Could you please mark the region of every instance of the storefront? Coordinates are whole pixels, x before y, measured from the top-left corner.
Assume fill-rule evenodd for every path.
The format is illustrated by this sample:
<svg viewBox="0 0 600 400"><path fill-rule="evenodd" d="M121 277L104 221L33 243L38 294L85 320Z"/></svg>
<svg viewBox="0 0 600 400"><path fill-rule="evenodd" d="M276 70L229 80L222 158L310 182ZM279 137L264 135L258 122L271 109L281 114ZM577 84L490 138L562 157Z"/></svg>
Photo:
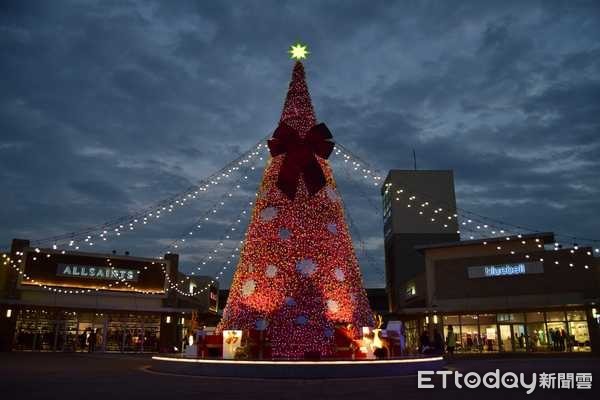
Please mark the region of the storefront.
<svg viewBox="0 0 600 400"><path fill-rule="evenodd" d="M589 329L585 310L536 311L513 313L493 313L446 315L442 315L444 337L448 336L448 327L452 326L457 338L456 352L499 352L551 351L570 352L591 352L591 343Z"/></svg>
<svg viewBox="0 0 600 400"><path fill-rule="evenodd" d="M20 308L16 313L15 335L13 349L17 350L62 351L90 351L90 337L93 331L96 335L94 346L96 351L119 352L159 352L160 325L161 317L159 313L132 313L113 311L98 312L84 311L65 311L61 309L50 309Z"/></svg>
<svg viewBox="0 0 600 400"><path fill-rule="evenodd" d="M0 343L2 350L33 351L179 352L189 336L202 325L214 323L218 309L218 285L208 277L188 276L178 273L178 256L173 254L166 255L163 261L136 257L76 252L60 252L55 250L30 248L26 241L15 241L10 262L2 270L0 293ZM168 289L172 282L178 282L178 291Z"/></svg>
<svg viewBox="0 0 600 400"><path fill-rule="evenodd" d="M522 235L515 242L505 238L496 238L423 246L417 248L425 256L425 271L405 282L408 288L397 317L405 322L408 352L420 351L423 334L432 342L437 331L446 339L450 325L456 335L456 353L538 352L595 352L599 350L599 321L600 271L598 263L590 248L567 249L555 248L553 234Z"/></svg>

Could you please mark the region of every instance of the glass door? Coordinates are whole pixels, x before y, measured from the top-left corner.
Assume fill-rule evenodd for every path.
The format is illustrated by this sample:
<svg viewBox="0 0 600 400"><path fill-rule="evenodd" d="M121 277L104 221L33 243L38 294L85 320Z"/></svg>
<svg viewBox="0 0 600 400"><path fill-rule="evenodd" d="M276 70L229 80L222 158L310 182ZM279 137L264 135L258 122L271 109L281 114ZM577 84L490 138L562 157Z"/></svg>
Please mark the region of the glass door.
<svg viewBox="0 0 600 400"><path fill-rule="evenodd" d="M527 339L526 332L524 324L513 324L512 326L514 341L514 351L527 351Z"/></svg>
<svg viewBox="0 0 600 400"><path fill-rule="evenodd" d="M510 324L503 324L499 325L500 336L499 341L501 348L500 350L506 352L511 352L514 350L513 345L513 336L511 326Z"/></svg>

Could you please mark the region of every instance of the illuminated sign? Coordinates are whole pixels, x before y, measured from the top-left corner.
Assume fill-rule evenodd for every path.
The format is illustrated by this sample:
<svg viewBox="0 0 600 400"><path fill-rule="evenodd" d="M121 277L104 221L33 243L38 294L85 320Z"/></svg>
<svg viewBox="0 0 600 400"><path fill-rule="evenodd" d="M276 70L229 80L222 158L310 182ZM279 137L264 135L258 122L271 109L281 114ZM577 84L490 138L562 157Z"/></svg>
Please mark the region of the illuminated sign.
<svg viewBox="0 0 600 400"><path fill-rule="evenodd" d="M484 267L484 272L485 276L489 276L491 277L496 276L515 275L526 274L525 267L525 263L518 263L520 264L506 265L500 265L494 266Z"/></svg>
<svg viewBox="0 0 600 400"><path fill-rule="evenodd" d="M535 262L531 263L523 263L503 264L468 267L468 278L490 278L508 276L513 276L543 273L543 264L540 262Z"/></svg>
<svg viewBox="0 0 600 400"><path fill-rule="evenodd" d="M137 282L139 273L138 270L125 268L89 266L81 265L59 263L57 266L57 276L68 277L72 277L102 280L129 281Z"/></svg>

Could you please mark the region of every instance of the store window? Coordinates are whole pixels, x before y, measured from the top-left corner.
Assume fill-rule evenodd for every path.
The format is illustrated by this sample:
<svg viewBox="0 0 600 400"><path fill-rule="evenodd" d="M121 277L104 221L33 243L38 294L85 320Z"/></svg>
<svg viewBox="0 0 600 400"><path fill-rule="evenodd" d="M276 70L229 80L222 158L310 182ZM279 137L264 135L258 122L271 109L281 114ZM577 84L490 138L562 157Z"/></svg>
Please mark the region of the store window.
<svg viewBox="0 0 600 400"><path fill-rule="evenodd" d="M548 351L548 340L545 325L545 320L544 313L540 311L541 312L532 312L526 313L527 343L528 349L531 351Z"/></svg>
<svg viewBox="0 0 600 400"><path fill-rule="evenodd" d="M505 313L503 314L498 314L498 315L497 319L498 323L520 323L524 322L524 314L520 313Z"/></svg>
<svg viewBox="0 0 600 400"><path fill-rule="evenodd" d="M568 329L567 347L569 351L574 351L581 352L579 351L587 352L591 351L591 346L590 337L585 310L576 310L574 311L567 311Z"/></svg>
<svg viewBox="0 0 600 400"><path fill-rule="evenodd" d="M550 322L553 321L557 321L561 322L565 320L565 313L562 311L553 311L551 312L547 312L546 315L546 320Z"/></svg>
<svg viewBox="0 0 600 400"><path fill-rule="evenodd" d="M442 317L443 327L443 336L445 341L448 336L448 331L449 333L448 327L451 326L453 327L453 331L456 336L456 351L461 351L461 347L462 347L460 343L461 339L460 326L460 319L458 315L446 315Z"/></svg>
<svg viewBox="0 0 600 400"><path fill-rule="evenodd" d="M410 320L405 322L406 348L408 353L413 354L418 352L419 345L419 341L420 333L418 327L419 325L417 320Z"/></svg>
<svg viewBox="0 0 600 400"><path fill-rule="evenodd" d="M568 337L565 311L553 311L546 313L546 324L547 330L548 348L550 351L563 352L568 350Z"/></svg>
<svg viewBox="0 0 600 400"><path fill-rule="evenodd" d="M482 352L495 352L499 351L498 341L497 334L497 318L496 314L482 314L478 315L480 331L480 344Z"/></svg>
<svg viewBox="0 0 600 400"><path fill-rule="evenodd" d="M571 310L566 312L568 321L580 321L587 320L586 313L584 310Z"/></svg>
<svg viewBox="0 0 600 400"><path fill-rule="evenodd" d="M478 316L476 315L461 315L461 343L463 352L479 352L480 335L479 337Z"/></svg>

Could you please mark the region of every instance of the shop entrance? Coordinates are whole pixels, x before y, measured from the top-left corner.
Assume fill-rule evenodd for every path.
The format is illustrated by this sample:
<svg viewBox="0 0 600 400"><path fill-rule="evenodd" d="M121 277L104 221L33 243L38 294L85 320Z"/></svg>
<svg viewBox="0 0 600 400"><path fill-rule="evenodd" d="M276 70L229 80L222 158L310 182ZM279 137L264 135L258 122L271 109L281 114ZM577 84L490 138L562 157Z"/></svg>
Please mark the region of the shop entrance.
<svg viewBox="0 0 600 400"><path fill-rule="evenodd" d="M510 352L517 351L515 352L523 351L527 351L527 336L525 324L499 324L498 327L500 338L499 342L501 351Z"/></svg>
<svg viewBox="0 0 600 400"><path fill-rule="evenodd" d="M500 351L509 352L513 352L513 339L512 341L513 336L512 332L511 325L507 324L499 325L499 332L500 336L499 339L500 347Z"/></svg>
<svg viewBox="0 0 600 400"><path fill-rule="evenodd" d="M25 351L105 352L157 352L160 329L160 314L137 314L77 312L64 311L28 310L18 310L14 342L14 349Z"/></svg>

